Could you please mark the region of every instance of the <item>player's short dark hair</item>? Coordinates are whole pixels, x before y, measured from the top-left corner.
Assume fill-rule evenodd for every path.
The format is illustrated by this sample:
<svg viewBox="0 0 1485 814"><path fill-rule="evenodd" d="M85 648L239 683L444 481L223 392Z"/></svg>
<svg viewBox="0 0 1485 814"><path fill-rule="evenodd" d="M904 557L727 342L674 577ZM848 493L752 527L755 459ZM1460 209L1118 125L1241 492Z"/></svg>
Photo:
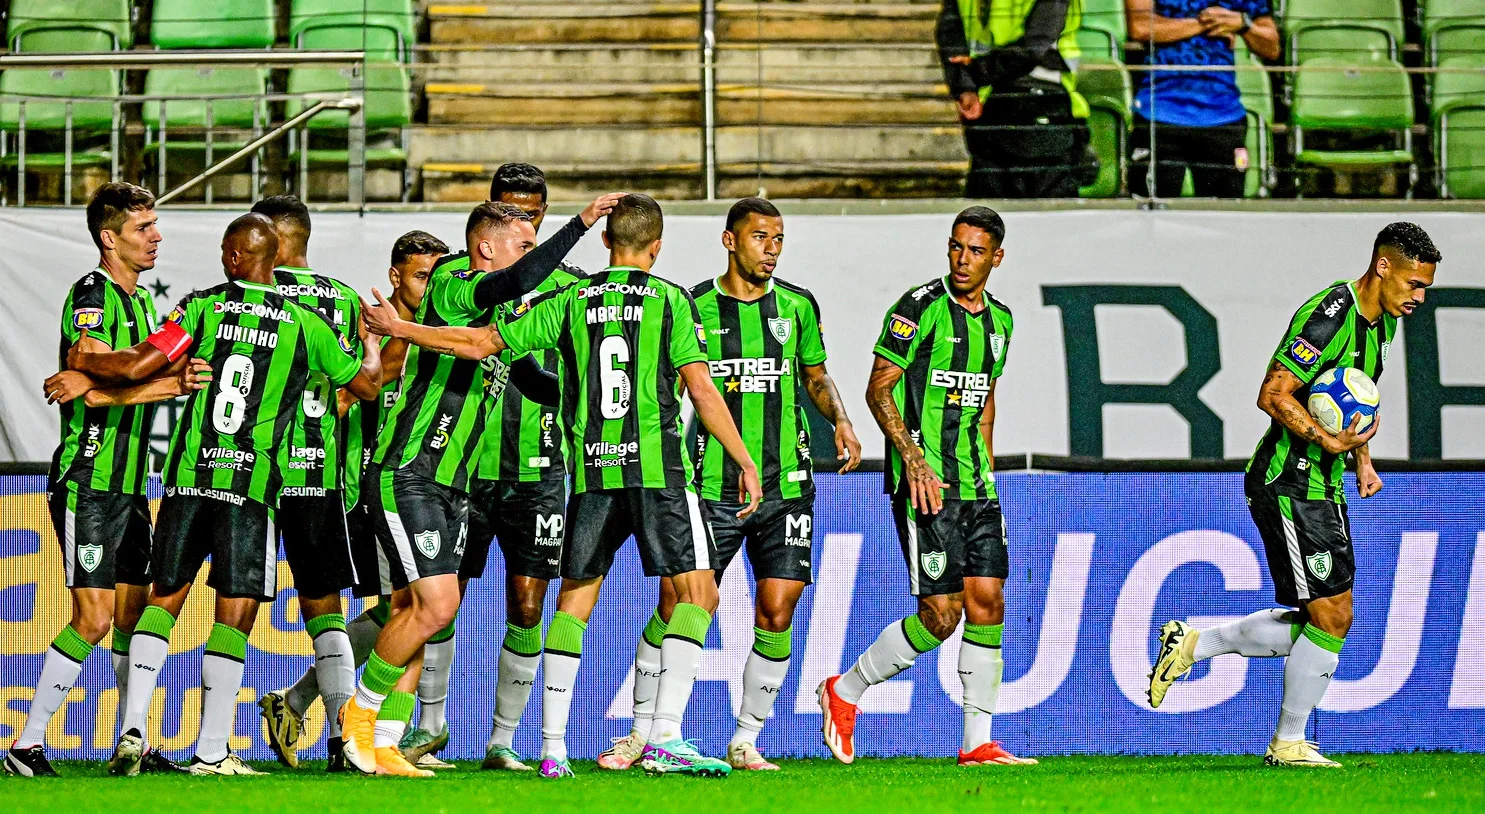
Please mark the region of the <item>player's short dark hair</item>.
<svg viewBox="0 0 1485 814"><path fill-rule="evenodd" d="M632 193L621 198L607 217L606 230L612 248L642 249L661 238L663 230L663 213L658 203L652 197L639 193Z"/></svg>
<svg viewBox="0 0 1485 814"><path fill-rule="evenodd" d="M1378 234L1374 243L1373 257L1384 248L1390 248L1407 258L1422 263L1438 264L1443 257L1427 233L1417 224L1410 222L1393 222L1384 227Z"/></svg>
<svg viewBox="0 0 1485 814"><path fill-rule="evenodd" d="M491 200L476 206L471 213L466 223L466 238L489 230L506 228L518 221L530 221L531 217L525 212L513 205Z"/></svg>
<svg viewBox="0 0 1485 814"><path fill-rule="evenodd" d="M1002 243L1005 233L1005 227L1002 217L993 209L983 206L972 206L965 209L958 214L950 230L961 224L965 224L983 231L990 235L997 246Z"/></svg>
<svg viewBox="0 0 1485 814"><path fill-rule="evenodd" d="M105 250L99 233L105 229L116 232L121 229L128 212L154 209L155 197L149 190L134 184L122 182L110 182L102 185L95 191L86 208L86 220L91 237L101 253Z"/></svg>
<svg viewBox="0 0 1485 814"><path fill-rule="evenodd" d="M778 209L769 201L760 197L745 197L734 203L728 211L726 222L726 230L735 233L735 227L750 215L757 214L766 217L782 217Z"/></svg>
<svg viewBox="0 0 1485 814"><path fill-rule="evenodd" d="M490 185L489 201L498 201L503 193L523 193L539 195L544 204L547 199L547 185L543 171L532 164L515 162L502 164L495 172Z"/></svg>
<svg viewBox="0 0 1485 814"><path fill-rule="evenodd" d="M245 243L245 249L261 255L265 255L269 261L273 260L279 244L277 231L270 217L261 213L251 212L235 218L224 231L224 242L241 238Z"/></svg>
<svg viewBox="0 0 1485 814"><path fill-rule="evenodd" d="M291 232L302 231L305 240L310 236L311 228L309 209L301 200L292 195L277 195L261 199L253 205L250 212L264 215L274 222L276 227L280 224L288 224Z"/></svg>
<svg viewBox="0 0 1485 814"><path fill-rule="evenodd" d="M449 247L436 236L421 230L413 230L401 236L394 244L391 254L391 266L399 266L406 262L410 257L422 255L443 255L449 253Z"/></svg>

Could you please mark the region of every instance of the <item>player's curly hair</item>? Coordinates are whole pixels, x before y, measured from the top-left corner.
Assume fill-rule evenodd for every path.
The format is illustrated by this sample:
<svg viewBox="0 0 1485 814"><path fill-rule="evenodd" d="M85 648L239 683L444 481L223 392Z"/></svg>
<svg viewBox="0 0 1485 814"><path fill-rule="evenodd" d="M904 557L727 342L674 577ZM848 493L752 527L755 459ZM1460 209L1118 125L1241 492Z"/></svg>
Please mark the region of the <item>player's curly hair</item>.
<svg viewBox="0 0 1485 814"><path fill-rule="evenodd" d="M410 257L422 255L443 255L449 253L449 247L441 240L428 232L420 230L413 230L401 236L394 244L391 254L391 265L399 266L406 262Z"/></svg>
<svg viewBox="0 0 1485 814"><path fill-rule="evenodd" d="M504 192L538 194L544 204L547 199L547 183L543 172L540 168L528 163L511 162L500 165L492 177L488 200L497 201Z"/></svg>
<svg viewBox="0 0 1485 814"><path fill-rule="evenodd" d="M110 182L102 185L95 191L86 208L87 225L92 238L101 253L105 250L100 235L103 230L118 232L130 211L141 211L153 209L155 205L155 197L149 190L137 185L121 182Z"/></svg>
<svg viewBox="0 0 1485 814"><path fill-rule="evenodd" d="M1422 263L1438 264L1442 258L1441 254L1430 237L1423 228L1413 222L1393 222L1384 227L1378 234L1374 243L1374 257L1383 248L1390 248L1407 258Z"/></svg>

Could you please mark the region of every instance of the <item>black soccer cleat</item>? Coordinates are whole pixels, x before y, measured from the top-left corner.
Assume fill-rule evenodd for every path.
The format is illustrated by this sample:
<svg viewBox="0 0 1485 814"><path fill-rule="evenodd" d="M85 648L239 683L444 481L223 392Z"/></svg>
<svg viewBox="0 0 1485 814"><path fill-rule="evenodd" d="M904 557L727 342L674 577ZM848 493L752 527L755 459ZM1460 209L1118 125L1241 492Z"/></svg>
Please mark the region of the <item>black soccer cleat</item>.
<svg viewBox="0 0 1485 814"><path fill-rule="evenodd" d="M47 759L43 745L39 745L24 749L12 748L8 750L4 762L4 769L7 774L25 777L53 776L59 776Z"/></svg>
<svg viewBox="0 0 1485 814"><path fill-rule="evenodd" d="M142 756L140 763L140 774L190 774L190 770L166 757L155 749L151 749Z"/></svg>
<svg viewBox="0 0 1485 814"><path fill-rule="evenodd" d="M339 773L348 771L344 753L343 738L329 737L327 741L328 759L326 771L332 773Z"/></svg>

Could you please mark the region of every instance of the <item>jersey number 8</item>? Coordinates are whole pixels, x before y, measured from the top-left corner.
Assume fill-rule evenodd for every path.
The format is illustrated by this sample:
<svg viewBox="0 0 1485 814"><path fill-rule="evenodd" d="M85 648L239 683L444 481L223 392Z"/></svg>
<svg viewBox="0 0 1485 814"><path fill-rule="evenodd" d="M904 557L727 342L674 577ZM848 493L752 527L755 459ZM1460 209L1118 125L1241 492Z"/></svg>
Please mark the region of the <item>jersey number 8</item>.
<svg viewBox="0 0 1485 814"><path fill-rule="evenodd" d="M621 366L630 361L630 350L625 337L618 335L611 335L604 338L599 345L600 369L599 374L602 393L600 409L604 419L619 419L626 415L630 407L631 387L630 377Z"/></svg>
<svg viewBox="0 0 1485 814"><path fill-rule="evenodd" d="M212 423L215 430L222 434L235 434L240 428L245 418L247 407L246 399L252 388L254 364L250 356L242 354L232 354L224 363L221 372L221 387L213 403Z"/></svg>

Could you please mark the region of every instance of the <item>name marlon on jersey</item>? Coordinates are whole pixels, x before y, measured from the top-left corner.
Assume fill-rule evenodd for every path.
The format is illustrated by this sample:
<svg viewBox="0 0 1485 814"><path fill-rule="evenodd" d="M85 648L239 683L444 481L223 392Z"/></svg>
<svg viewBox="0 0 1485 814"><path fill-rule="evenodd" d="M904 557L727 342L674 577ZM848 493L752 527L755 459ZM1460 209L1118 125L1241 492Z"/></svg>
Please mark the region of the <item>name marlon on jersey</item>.
<svg viewBox="0 0 1485 814"><path fill-rule="evenodd" d="M643 320L644 305L610 305L608 306L597 306L586 309L586 324L590 325L609 322L637 322Z"/></svg>

